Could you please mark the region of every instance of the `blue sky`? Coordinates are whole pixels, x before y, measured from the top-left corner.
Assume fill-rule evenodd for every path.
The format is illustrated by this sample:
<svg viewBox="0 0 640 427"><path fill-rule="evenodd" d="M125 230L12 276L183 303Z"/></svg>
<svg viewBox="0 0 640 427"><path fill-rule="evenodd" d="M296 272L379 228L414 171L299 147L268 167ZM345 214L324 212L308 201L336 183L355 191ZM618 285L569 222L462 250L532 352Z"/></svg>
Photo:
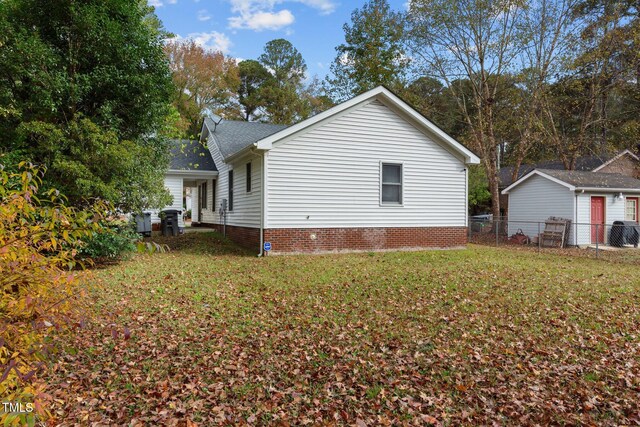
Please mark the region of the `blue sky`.
<svg viewBox="0 0 640 427"><path fill-rule="evenodd" d="M335 56L335 47L344 41L342 28L343 24L350 21L350 14L354 9L362 7L366 0L148 0L150 5L155 6L157 14L164 24L166 29L182 38L192 38L207 48L219 50L230 56L243 59L256 59L262 53L265 43L276 38L284 38L290 41L302 54L307 63L309 76L317 75L322 79L329 71L329 67ZM407 0L389 0L390 5L397 10L405 10Z"/></svg>

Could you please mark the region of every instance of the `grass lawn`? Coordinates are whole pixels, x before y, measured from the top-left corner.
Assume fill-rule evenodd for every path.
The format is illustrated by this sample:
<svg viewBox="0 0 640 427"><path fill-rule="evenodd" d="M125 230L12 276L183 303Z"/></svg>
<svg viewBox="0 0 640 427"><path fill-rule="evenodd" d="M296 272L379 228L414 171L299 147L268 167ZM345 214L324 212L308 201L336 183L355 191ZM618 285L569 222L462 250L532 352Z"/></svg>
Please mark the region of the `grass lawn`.
<svg viewBox="0 0 640 427"><path fill-rule="evenodd" d="M622 264L560 255L472 246L467 250L257 258L225 243L214 232L180 236L170 253L138 256L119 265L92 272L85 282L92 287L89 311L94 313L87 326L66 340L65 348L48 379L55 403L54 414L61 425L215 425L219 424L294 425L424 425L430 423L442 425L629 424L640 423L640 269L637 264Z"/></svg>

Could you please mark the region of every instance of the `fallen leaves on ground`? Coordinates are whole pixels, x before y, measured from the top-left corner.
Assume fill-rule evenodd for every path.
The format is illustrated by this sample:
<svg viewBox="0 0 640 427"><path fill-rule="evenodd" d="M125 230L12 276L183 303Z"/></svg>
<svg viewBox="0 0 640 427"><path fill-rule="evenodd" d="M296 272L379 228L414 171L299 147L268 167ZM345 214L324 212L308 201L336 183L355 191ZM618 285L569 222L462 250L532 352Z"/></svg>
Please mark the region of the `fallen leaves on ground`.
<svg viewBox="0 0 640 427"><path fill-rule="evenodd" d="M257 258L227 245L211 232L182 237L178 249L165 254L141 255L125 263L95 272L98 282L92 287L94 320L73 337L60 337L65 347L48 378L56 424L211 426L215 425L338 425L367 426L390 425L543 425L554 424L615 425L640 423L640 280L637 266L546 254L479 247L468 250Z"/></svg>

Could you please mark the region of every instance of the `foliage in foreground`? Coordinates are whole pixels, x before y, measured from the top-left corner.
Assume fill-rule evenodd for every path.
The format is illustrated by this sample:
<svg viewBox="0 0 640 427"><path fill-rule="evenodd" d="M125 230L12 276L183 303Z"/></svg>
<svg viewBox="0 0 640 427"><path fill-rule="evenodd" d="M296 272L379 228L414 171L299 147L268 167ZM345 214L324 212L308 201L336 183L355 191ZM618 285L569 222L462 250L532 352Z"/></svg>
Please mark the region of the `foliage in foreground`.
<svg viewBox="0 0 640 427"><path fill-rule="evenodd" d="M166 240L174 244L172 253L138 257L96 273L103 289L94 295L95 306L106 318L66 345L78 352L66 356L47 379L57 402L53 409L60 424L199 425L628 425L638 422L640 382L640 287L636 264L619 264L574 257L478 247L457 251L274 257L258 259L224 242L217 234L203 232ZM112 324L112 331L105 331L101 324Z"/></svg>
<svg viewBox="0 0 640 427"><path fill-rule="evenodd" d="M21 173L9 173L0 168L0 396L4 402L32 404L35 411L27 414L0 414L0 421L7 425L33 425L37 417L46 417L50 415L43 403L46 398L39 370L49 353L55 349L49 345L47 336L51 330L64 329L74 321L77 307L77 276L70 270L75 266L76 245L81 239L98 230L101 213L108 209L101 203L96 203L91 211L80 211L66 205L66 199L54 190L43 192L38 189L42 181L42 171L25 164L20 164Z"/></svg>
<svg viewBox="0 0 640 427"><path fill-rule="evenodd" d="M99 229L91 233L91 235L85 238L82 245L79 250L79 256L82 258L88 258L94 261L101 262L119 260L128 254L136 250L136 242L140 239L134 228L135 224L124 221L104 221Z"/></svg>
<svg viewBox="0 0 640 427"><path fill-rule="evenodd" d="M166 205L169 196L161 183L168 161L168 148L161 138L151 137L164 130L172 86L170 71L163 50L164 33L159 22L146 2L125 0L89 0L80 2L25 0L6 0L0 2L0 108L0 149L13 157L48 167L45 183L67 195L70 204L77 206L89 198L100 197L128 211Z"/></svg>

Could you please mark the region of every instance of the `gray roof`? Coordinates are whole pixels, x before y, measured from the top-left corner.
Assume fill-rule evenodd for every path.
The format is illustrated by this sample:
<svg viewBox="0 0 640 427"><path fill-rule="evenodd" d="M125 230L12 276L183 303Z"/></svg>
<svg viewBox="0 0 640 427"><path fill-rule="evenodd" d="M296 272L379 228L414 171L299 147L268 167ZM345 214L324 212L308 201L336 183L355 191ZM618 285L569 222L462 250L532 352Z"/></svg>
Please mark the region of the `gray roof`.
<svg viewBox="0 0 640 427"><path fill-rule="evenodd" d="M558 160L553 160L549 161L544 161L533 164L525 164L521 165L518 171L517 179L519 179L530 172L535 169L558 170L565 170L564 163ZM592 171L605 163L613 157L609 156L604 156L600 157L596 156L585 156L576 158L575 167L575 171ZM514 166L507 166L500 168L498 175L500 187L504 188L507 187L513 183L512 177Z"/></svg>
<svg viewBox="0 0 640 427"><path fill-rule="evenodd" d="M225 159L243 150L257 142L288 127L284 125L267 124L258 122L234 121L224 120L216 126L214 122L209 118L205 118L205 124L213 136L220 151Z"/></svg>
<svg viewBox="0 0 640 427"><path fill-rule="evenodd" d="M171 143L171 156L169 170L195 171L217 171L217 169L210 152L201 142L192 140L173 140Z"/></svg>
<svg viewBox="0 0 640 427"><path fill-rule="evenodd" d="M640 180L627 176L621 174L583 171L574 171L547 169L535 169L564 182L577 188L623 189L636 190L640 191Z"/></svg>

